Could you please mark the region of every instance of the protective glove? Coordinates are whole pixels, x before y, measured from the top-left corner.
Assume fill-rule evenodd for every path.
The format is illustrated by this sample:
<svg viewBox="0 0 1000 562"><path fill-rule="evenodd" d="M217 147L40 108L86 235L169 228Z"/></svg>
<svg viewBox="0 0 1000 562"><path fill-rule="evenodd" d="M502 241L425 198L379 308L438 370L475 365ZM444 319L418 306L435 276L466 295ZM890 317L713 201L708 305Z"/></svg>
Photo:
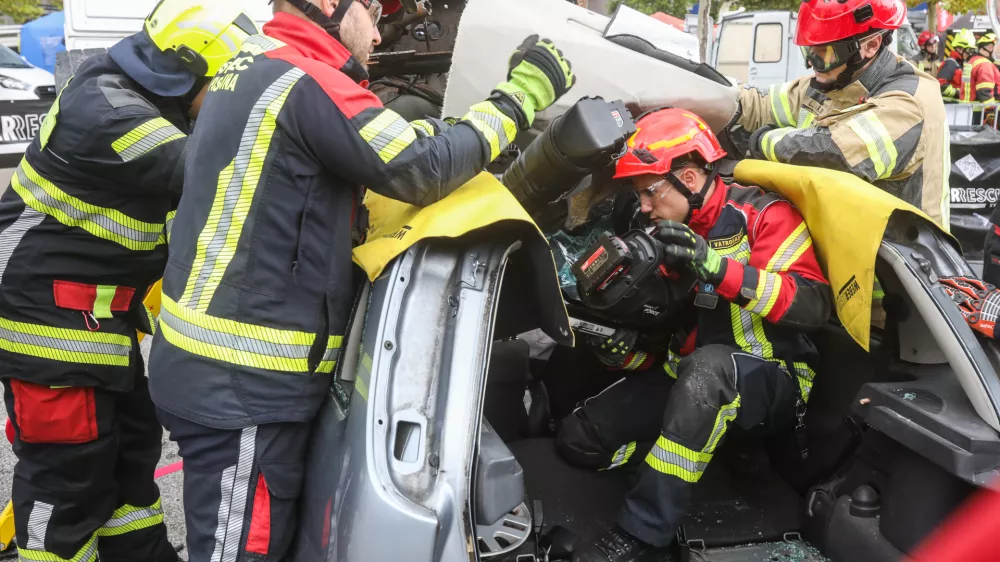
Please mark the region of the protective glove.
<svg viewBox="0 0 1000 562"><path fill-rule="evenodd" d="M718 252L711 248L703 238L694 232L685 224L673 221L658 221L655 235L658 240L664 244L664 264L669 268L677 270L684 268L692 270L700 281L716 285L722 282L725 275L726 262Z"/></svg>
<svg viewBox="0 0 1000 562"><path fill-rule="evenodd" d="M774 130L780 128L776 125L770 124L757 129L750 137L749 146L749 157L753 159L766 160L768 159L763 150L762 142L764 135Z"/></svg>
<svg viewBox="0 0 1000 562"><path fill-rule="evenodd" d="M589 336L587 340L588 345L601 363L606 366L613 369L622 369L628 364L633 363L636 356L635 347L638 336L637 331L626 329L618 329L611 337L595 336Z"/></svg>
<svg viewBox="0 0 1000 562"><path fill-rule="evenodd" d="M740 160L751 155L750 147L751 133L742 127L739 123L743 112L742 107L742 103L738 102L736 112L718 136L719 143L726 152L729 159L734 160Z"/></svg>
<svg viewBox="0 0 1000 562"><path fill-rule="evenodd" d="M576 80L569 61L565 59L562 52L548 39L539 39L539 35L530 35L518 48L510 59L507 81L499 84L494 91L504 94L515 103L524 118L518 122L522 129L530 127L534 120L535 112L543 110L550 106L573 86Z"/></svg>
<svg viewBox="0 0 1000 562"><path fill-rule="evenodd" d="M939 279L941 284L945 291L957 305L966 321L973 329L990 338L995 339L995 325L997 317L1000 312L1000 291L994 286L977 279L964 277L948 277Z"/></svg>

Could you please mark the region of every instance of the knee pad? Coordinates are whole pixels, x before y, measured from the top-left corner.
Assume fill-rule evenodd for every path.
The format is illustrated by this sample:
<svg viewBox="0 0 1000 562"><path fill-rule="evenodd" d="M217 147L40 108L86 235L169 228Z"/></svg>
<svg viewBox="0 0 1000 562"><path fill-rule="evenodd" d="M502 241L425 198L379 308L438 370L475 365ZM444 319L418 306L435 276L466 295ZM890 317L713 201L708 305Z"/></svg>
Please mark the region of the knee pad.
<svg viewBox="0 0 1000 562"><path fill-rule="evenodd" d="M737 390L736 371L733 360L734 349L724 345L709 345L700 348L682 359L678 367L678 381L672 392L688 395L694 400L704 400L713 404L723 397L727 398L722 404L731 401Z"/></svg>

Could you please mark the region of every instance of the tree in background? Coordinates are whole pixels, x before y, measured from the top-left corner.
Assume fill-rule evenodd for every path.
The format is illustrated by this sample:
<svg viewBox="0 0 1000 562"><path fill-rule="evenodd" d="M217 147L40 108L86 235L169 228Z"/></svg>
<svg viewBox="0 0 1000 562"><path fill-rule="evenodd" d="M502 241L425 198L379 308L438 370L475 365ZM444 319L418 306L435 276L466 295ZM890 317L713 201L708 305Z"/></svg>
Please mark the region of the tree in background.
<svg viewBox="0 0 1000 562"><path fill-rule="evenodd" d="M643 13L650 14L661 12L683 19L688 12L692 3L687 0L614 0L610 5L610 14L620 5L624 4Z"/></svg>
<svg viewBox="0 0 1000 562"><path fill-rule="evenodd" d="M38 4L37 0L0 0L0 14L10 16L16 24L22 24L42 16L45 12Z"/></svg>
<svg viewBox="0 0 1000 562"><path fill-rule="evenodd" d="M957 17L970 11L976 13L981 14L985 13L986 3L982 0L940 0L939 2L927 2L928 14L928 30L935 34L938 33L937 25L938 23L936 15L939 7L942 8ZM908 7L913 7L922 3L922 0L907 0Z"/></svg>

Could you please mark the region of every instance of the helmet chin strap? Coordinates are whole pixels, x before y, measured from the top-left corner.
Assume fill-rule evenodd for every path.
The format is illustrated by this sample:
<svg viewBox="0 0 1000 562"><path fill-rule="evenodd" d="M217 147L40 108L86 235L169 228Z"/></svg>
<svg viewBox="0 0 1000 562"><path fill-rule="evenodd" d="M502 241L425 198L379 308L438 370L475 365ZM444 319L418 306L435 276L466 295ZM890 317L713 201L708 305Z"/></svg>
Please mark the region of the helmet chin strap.
<svg viewBox="0 0 1000 562"><path fill-rule="evenodd" d="M325 15L319 7L306 0L285 0L290 4L304 13L310 19L320 26L331 36L339 42L343 43L341 39L340 30L341 24L351 6L354 0L340 0L331 17Z"/></svg>
<svg viewBox="0 0 1000 562"><path fill-rule="evenodd" d="M878 50L872 57L864 58L861 55L861 50L860 46L857 50L845 64L845 68L832 83L822 83L815 76L810 80L810 86L819 91L824 93L842 89L846 87L857 80L859 71L867 64L879 56L891 41L891 34L882 33L882 42ZM875 35L869 35L858 41L866 41Z"/></svg>
<svg viewBox="0 0 1000 562"><path fill-rule="evenodd" d="M704 194L715 181L718 174L718 170L714 169L709 172L706 181L698 193L694 193L670 171L664 177L676 190L686 197L689 205L689 209L682 223L688 224L697 210L701 209L704 203Z"/></svg>
<svg viewBox="0 0 1000 562"><path fill-rule="evenodd" d="M833 82L827 83L821 82L815 77L811 78L810 86L818 91L826 93L832 91L843 89L855 81L857 72L873 59L879 55L881 51L874 56L866 59L861 57L860 52L855 53L845 64L844 69Z"/></svg>

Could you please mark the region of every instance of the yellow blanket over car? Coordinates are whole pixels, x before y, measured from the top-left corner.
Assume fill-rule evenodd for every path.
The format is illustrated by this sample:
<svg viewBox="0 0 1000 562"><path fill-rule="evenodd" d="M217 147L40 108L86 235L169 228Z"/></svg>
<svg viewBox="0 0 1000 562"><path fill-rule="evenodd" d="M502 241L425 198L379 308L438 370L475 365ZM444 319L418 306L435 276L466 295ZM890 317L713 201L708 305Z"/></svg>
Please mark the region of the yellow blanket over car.
<svg viewBox="0 0 1000 562"><path fill-rule="evenodd" d="M793 203L802 214L813 239L819 261L833 289L837 312L841 322L855 341L865 349L869 350L873 290L876 258L884 232L891 216L896 212L909 212L924 218L928 223L937 227L922 211L850 174L820 168L789 165L755 160L744 160L737 165L734 176L735 182L748 186L757 186L778 193Z"/></svg>
<svg viewBox="0 0 1000 562"><path fill-rule="evenodd" d="M558 281L554 262L546 239L532 219L505 186L492 175L483 172L440 201L425 207L419 207L385 197L371 191L366 194L364 202L369 212L369 227L366 243L354 249L352 258L367 274L370 281L374 282L393 259L421 240L431 238L455 238L488 226L506 223L514 228L532 262L532 269L536 278L532 295L523 296L541 307L545 319L541 327L557 342L572 346L573 337Z"/></svg>
<svg viewBox="0 0 1000 562"><path fill-rule="evenodd" d="M367 272L370 281L374 281L391 261L421 239L439 237L454 238L483 227L503 221L515 221L529 225L544 239L543 235L523 208L501 182L490 174L483 172L440 201L425 207L419 207L382 196L372 191L367 192L364 201L369 213L369 226L366 243L354 249L353 260Z"/></svg>

